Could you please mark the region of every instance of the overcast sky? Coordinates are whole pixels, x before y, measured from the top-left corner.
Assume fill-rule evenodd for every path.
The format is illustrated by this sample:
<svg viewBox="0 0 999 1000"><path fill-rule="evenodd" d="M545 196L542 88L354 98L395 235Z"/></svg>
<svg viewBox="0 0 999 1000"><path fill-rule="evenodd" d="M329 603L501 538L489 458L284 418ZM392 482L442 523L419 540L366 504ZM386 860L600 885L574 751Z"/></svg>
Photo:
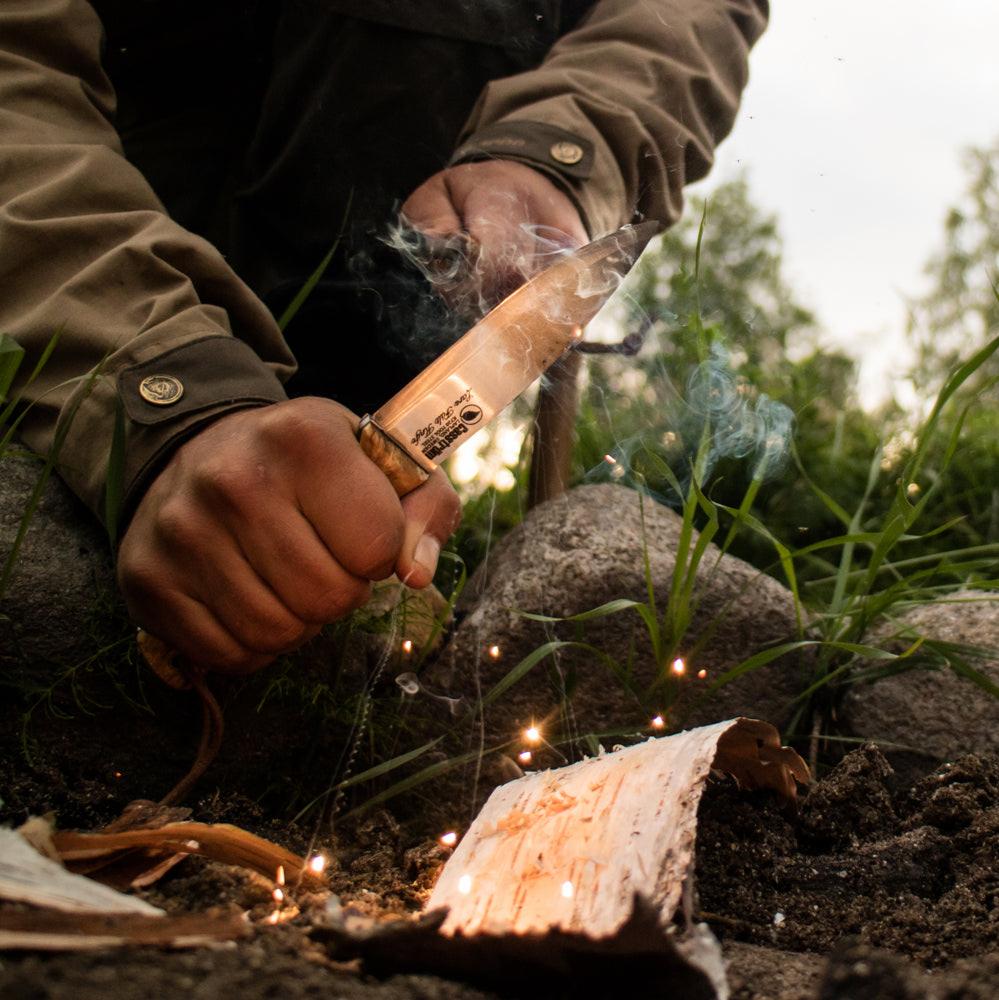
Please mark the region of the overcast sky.
<svg viewBox="0 0 999 1000"><path fill-rule="evenodd" d="M999 132L999 3L993 0L773 0L770 27L751 55L751 79L736 128L720 149L715 170L700 192L747 166L755 201L778 215L785 242L788 274L800 298L817 312L831 339L863 357L862 396L869 401L891 387L887 377L904 370L904 294L919 291L925 259L940 245L946 208L957 200L964 186L959 153L965 145L987 145Z"/></svg>

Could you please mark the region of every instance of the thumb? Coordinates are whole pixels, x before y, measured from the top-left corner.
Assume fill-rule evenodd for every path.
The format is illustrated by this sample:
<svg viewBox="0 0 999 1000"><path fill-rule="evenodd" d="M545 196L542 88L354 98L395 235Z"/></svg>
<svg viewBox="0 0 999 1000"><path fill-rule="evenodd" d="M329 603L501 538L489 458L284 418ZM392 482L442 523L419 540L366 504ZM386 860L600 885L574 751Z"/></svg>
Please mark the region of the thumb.
<svg viewBox="0 0 999 1000"><path fill-rule="evenodd" d="M404 497L401 501L406 522L403 545L396 565L396 573L405 584L415 589L420 589L430 584L434 577L441 548L457 527L461 517L460 501L442 469L437 469L421 487Z"/></svg>

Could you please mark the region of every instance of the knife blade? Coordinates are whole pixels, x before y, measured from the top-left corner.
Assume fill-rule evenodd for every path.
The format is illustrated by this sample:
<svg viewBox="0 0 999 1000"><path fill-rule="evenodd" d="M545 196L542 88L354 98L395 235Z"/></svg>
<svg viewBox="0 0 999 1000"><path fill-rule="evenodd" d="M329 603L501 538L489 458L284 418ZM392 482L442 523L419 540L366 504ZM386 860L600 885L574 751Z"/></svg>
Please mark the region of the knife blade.
<svg viewBox="0 0 999 1000"><path fill-rule="evenodd" d="M384 471L400 497L420 485L446 457L491 421L582 337L582 330L611 296L650 240L661 228L657 222L647 222L634 226L627 226L560 258L508 296L377 411L361 419L357 437L368 456Z"/></svg>

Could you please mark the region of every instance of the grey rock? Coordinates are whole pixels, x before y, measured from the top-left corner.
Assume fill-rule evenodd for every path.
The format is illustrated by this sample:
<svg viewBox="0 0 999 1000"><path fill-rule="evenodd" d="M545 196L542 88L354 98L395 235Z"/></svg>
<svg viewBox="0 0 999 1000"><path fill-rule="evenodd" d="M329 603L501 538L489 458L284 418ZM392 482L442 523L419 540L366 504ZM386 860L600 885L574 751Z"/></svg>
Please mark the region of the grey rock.
<svg viewBox="0 0 999 1000"><path fill-rule="evenodd" d="M107 534L56 475L52 475L30 523L7 588L0 596L0 671L6 680L31 680L53 675L54 670L72 666L98 651L118 604ZM14 546L19 527L42 469L41 460L7 455L0 462L0 560L5 561Z"/></svg>
<svg viewBox="0 0 999 1000"><path fill-rule="evenodd" d="M907 751L887 748L887 756L902 774L944 761L952 761L966 753L999 753L999 701L969 680L950 671L915 669L851 688L843 699L842 718L847 729L858 736L911 748ZM974 660L975 668L999 685L999 602L993 592L963 591L949 598L916 607L901 616L893 629L906 625L914 635L995 650L995 657ZM910 638L893 644L900 650L914 641ZM883 630L871 639L876 644Z"/></svg>
<svg viewBox="0 0 999 1000"><path fill-rule="evenodd" d="M645 498L643 523L639 494L621 486L605 484L581 487L535 509L497 545L469 583L458 609L464 616L430 678L472 699L495 684L526 655L552 639L582 639L630 667L632 693L592 652L568 647L535 668L486 709L486 739L508 739L533 719L547 721L549 727L578 734L630 726L647 730L651 713L666 706L643 703L642 694L670 665L656 663L647 631L633 608L580 624L535 622L517 612L530 612L565 618L621 598L644 600L647 596L642 549L646 544L657 600L661 607L669 591L682 520L674 511ZM796 627L792 594L775 580L710 545L699 567L692 620L682 652L702 638L705 644L690 658L686 675L677 681L678 699L668 715L669 726L697 725L741 715L763 718L780 726L788 719L790 702L804 686L803 659L791 655L742 677L704 699L714 677L766 646L794 637ZM565 690L572 691L567 709L561 706ZM488 654L494 644L500 648L498 660ZM706 669L706 680L695 676Z"/></svg>

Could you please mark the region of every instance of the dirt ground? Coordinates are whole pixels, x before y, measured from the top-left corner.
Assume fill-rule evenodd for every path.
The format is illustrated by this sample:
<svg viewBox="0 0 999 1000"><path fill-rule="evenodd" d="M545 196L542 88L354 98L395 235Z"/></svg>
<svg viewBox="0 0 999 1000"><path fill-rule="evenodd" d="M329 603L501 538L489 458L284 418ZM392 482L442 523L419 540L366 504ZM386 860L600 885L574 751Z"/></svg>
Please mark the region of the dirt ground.
<svg viewBox="0 0 999 1000"><path fill-rule="evenodd" d="M969 756L911 783L901 783L877 749L863 748L849 754L809 790L794 814L766 794L741 792L726 778L712 779L702 800L697 861L697 910L722 941L735 1000L901 1000L999 997L999 759ZM259 922L252 936L239 942L183 951L141 949L70 954L0 953L0 1000L184 997L188 1000L238 995L241 1000L271 998L479 998L493 996L488 987L401 973L378 981L348 962L331 956L304 916L275 927ZM17 824L30 814L56 810L61 825L87 829L109 821L130 799L160 795L188 761L197 720L184 717L186 703L167 695L170 720L109 709L67 722L43 717L33 728L35 756L27 763L20 742L20 707L13 698L0 707L0 751L5 762L0 821ZM290 823L270 803L295 750L258 733L251 740L234 733L223 756L191 799L194 820L236 822L293 850L322 849L331 859L330 887L341 906L373 915L419 910L446 855L412 804L370 814L314 841L315 827ZM187 859L144 895L174 913L231 905L261 921L273 904L266 879L198 859ZM313 916L329 903L319 896L303 909ZM532 996L529 984L508 996Z"/></svg>

